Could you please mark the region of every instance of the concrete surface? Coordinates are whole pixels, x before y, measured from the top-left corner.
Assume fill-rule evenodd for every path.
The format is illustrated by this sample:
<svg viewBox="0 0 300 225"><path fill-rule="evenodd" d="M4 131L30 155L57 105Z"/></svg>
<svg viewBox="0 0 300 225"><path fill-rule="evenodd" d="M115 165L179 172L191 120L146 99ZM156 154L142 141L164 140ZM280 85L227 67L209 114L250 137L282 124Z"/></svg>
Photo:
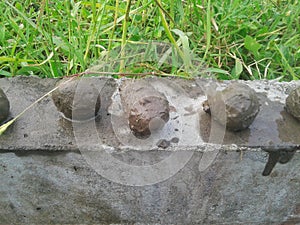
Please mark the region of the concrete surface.
<svg viewBox="0 0 300 225"><path fill-rule="evenodd" d="M274 81L257 81L245 82L257 92L261 105L260 112L250 128L238 133L228 132L213 121L201 110L202 102L206 99L205 93L216 84L220 90L229 83L218 83L214 81L201 79L189 81L177 79L162 79L150 78L149 83L166 95L174 108L170 116L170 122L166 124L162 130L145 140L135 138L130 131L120 103L118 87L123 81L106 78L90 78L99 89L102 104L99 115L95 120L73 123L63 118L57 111L50 97L46 98L29 111L8 129L0 138L0 224L158 224L300 224L300 152L298 146L300 142L300 123L284 111L285 98L291 90L300 84L299 82L281 83ZM0 87L6 92L11 104L11 117L15 116L26 107L55 86L58 80L32 77L17 77L9 79L0 79ZM262 176L269 154L278 152L289 155L276 164L269 176ZM162 148L161 142L169 143Z"/></svg>

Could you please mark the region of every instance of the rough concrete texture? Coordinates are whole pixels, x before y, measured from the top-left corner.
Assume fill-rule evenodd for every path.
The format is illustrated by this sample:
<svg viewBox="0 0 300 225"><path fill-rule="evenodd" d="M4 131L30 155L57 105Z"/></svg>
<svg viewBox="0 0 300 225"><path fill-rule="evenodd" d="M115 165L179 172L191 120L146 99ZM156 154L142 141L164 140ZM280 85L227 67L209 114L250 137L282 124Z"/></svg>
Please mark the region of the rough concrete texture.
<svg viewBox="0 0 300 225"><path fill-rule="evenodd" d="M136 139L131 133L123 112L118 88L123 81L106 78L90 78L99 88L101 99L100 117L83 123L66 121L56 109L50 97L46 98L13 124L0 138L0 224L111 224L115 223L128 224L140 223L175 224L300 224L300 162L298 145L300 144L300 122L284 111L284 104L287 96L300 82L282 83L271 81L258 81L244 82L256 91L261 105L260 111L249 129L241 132L229 132L213 121L202 110L202 104L206 99L206 91L215 83L221 91L228 82L218 83L211 80L149 79L149 83L166 95L170 104L170 121L159 131L146 140ZM11 102L11 116L15 116L26 107L55 86L58 80L29 77L19 77L8 79L0 79L0 85ZM275 166L269 176L262 176L266 163L273 164L266 151L276 154L280 151L280 157L272 157L282 163ZM161 147L162 142L167 144Z"/></svg>

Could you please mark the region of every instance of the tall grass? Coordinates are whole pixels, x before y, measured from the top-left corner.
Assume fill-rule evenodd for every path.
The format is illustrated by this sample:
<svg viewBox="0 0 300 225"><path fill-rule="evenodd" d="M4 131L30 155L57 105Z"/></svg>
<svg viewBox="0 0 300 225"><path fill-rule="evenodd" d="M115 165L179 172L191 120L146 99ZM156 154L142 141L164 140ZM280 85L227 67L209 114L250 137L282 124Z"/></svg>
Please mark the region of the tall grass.
<svg viewBox="0 0 300 225"><path fill-rule="evenodd" d="M89 68L105 55L107 61L116 60L108 55L117 47L123 48L127 43L136 44L145 40L153 40L171 43L179 56L185 64L184 70L188 68L188 63L193 64L190 52L200 59L202 74L206 75L205 71L209 71L211 76L221 79L268 79L295 80L300 78L300 1L285 0L268 0L264 1L254 0L226 0L222 1L200 0L122 0L89 0L83 1L67 0L55 1L43 0L39 1L25 0L21 3L15 0L5 0L0 2L0 75L8 77L18 75L37 75L43 77L55 77L66 76L82 72ZM182 75L182 68L168 71L176 75ZM126 63L122 61L118 70L122 72L126 71ZM152 64L153 69L162 70L156 66Z"/></svg>

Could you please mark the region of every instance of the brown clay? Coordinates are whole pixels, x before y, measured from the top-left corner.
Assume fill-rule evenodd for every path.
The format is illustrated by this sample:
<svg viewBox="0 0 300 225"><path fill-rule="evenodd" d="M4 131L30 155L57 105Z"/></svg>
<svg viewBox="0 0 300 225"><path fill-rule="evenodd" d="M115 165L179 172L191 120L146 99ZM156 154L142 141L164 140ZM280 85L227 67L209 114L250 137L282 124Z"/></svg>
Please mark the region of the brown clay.
<svg viewBox="0 0 300 225"><path fill-rule="evenodd" d="M131 81L126 82L121 89L121 97L124 110L128 118L130 128L137 137L147 137L151 134L151 130L160 129L169 119L169 105L168 101L164 95L153 88L147 81L141 80L137 80L133 82Z"/></svg>

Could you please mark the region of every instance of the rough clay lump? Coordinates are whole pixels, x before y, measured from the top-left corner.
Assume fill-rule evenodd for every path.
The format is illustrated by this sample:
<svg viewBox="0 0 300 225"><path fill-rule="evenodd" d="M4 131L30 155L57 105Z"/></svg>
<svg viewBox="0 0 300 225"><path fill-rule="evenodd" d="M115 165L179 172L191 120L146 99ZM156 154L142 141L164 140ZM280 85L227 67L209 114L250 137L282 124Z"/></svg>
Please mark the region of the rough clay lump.
<svg viewBox="0 0 300 225"><path fill-rule="evenodd" d="M209 94L208 99L203 105L205 111L211 114L212 118L231 131L239 131L248 128L252 123L260 110L260 106L258 98L254 90L245 84L242 84L237 82L229 85L222 91L214 91L210 96Z"/></svg>

